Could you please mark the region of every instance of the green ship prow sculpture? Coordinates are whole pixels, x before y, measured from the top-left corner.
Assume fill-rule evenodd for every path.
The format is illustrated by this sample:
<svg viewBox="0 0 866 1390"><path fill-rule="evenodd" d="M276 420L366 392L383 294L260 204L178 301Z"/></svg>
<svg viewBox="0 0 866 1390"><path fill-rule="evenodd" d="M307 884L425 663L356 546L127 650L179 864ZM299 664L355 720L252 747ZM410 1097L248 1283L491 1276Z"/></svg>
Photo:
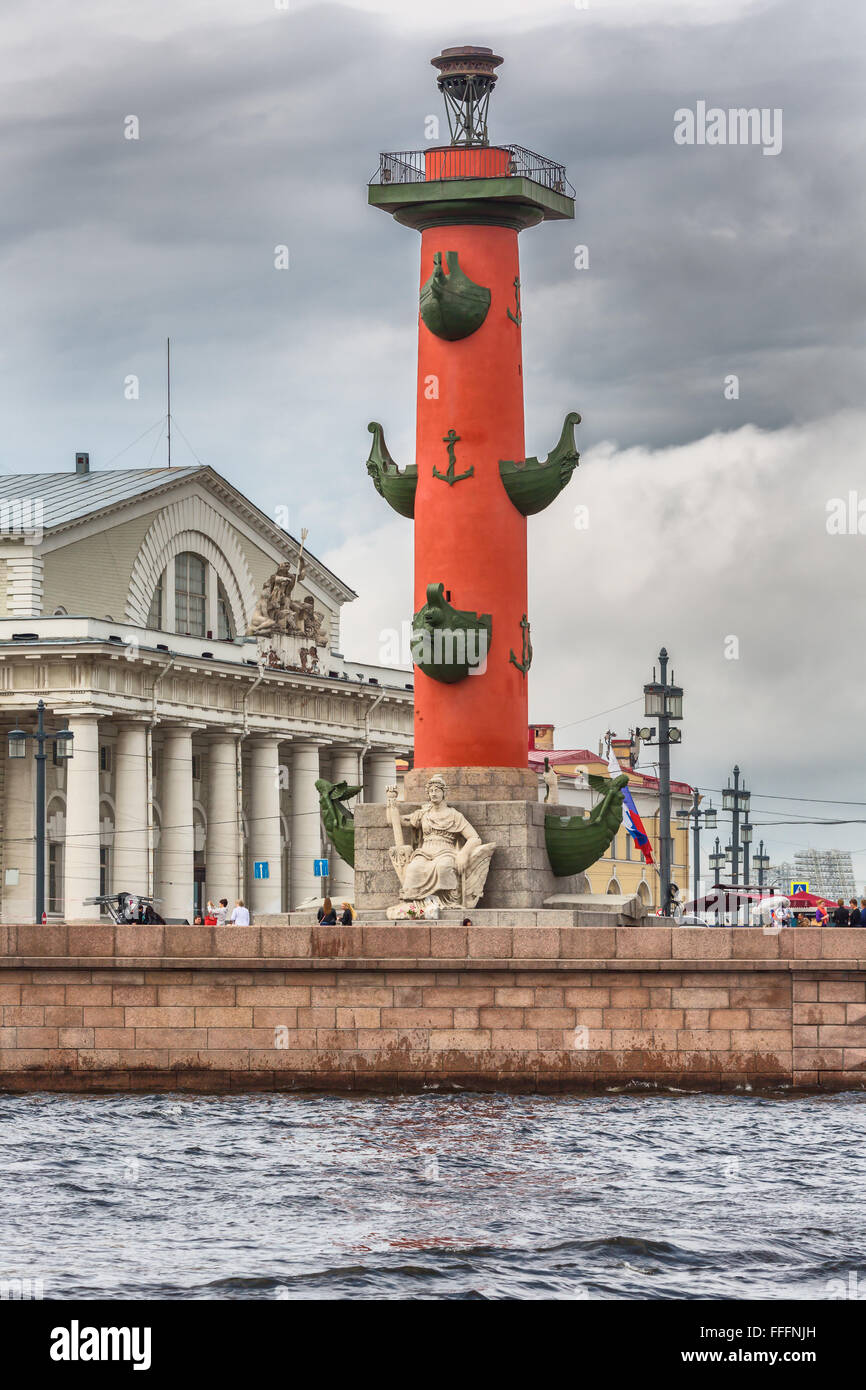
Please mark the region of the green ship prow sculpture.
<svg viewBox="0 0 866 1390"><path fill-rule="evenodd" d="M547 815L544 822L546 850L554 876L565 877L582 873L601 858L609 847L622 823L623 803L622 788L629 782L626 774L610 779L590 775L589 782L596 789L605 793L587 819L579 816L563 817Z"/></svg>
<svg viewBox="0 0 866 1390"><path fill-rule="evenodd" d="M443 683L452 684L468 676L472 667L483 671L492 638L492 619L490 614L479 614L470 610L457 610L445 596L445 583L427 584L426 592L427 602L415 615L412 623L411 650L413 662L426 675Z"/></svg>
<svg viewBox="0 0 866 1390"><path fill-rule="evenodd" d="M374 437L367 463L367 470L377 491L396 512L409 519L414 518L415 497L418 479L417 464L408 465L401 471L391 456L385 442L382 424L374 421L368 424L368 429Z"/></svg>
<svg viewBox="0 0 866 1390"><path fill-rule="evenodd" d="M458 251L447 251L445 255L449 273L442 268L442 252L434 253L434 272L421 288L419 305L421 317L427 328L439 338L449 341L456 341L469 336L479 328L486 318L491 300L490 290L472 281L460 267Z"/></svg>
<svg viewBox="0 0 866 1390"><path fill-rule="evenodd" d="M502 481L511 502L525 516L533 515L545 509L566 486L579 462L579 456L574 439L574 429L581 420L580 413L570 412L565 419L559 440L545 460L541 461L536 457L527 457L524 462L502 460L498 463Z"/></svg>
<svg viewBox="0 0 866 1390"><path fill-rule="evenodd" d="M359 794L362 788L358 785L354 786L344 781L335 784L321 777L314 782L319 795L321 817L328 836L337 852L346 863L354 868L355 846L355 826L353 814L343 803Z"/></svg>

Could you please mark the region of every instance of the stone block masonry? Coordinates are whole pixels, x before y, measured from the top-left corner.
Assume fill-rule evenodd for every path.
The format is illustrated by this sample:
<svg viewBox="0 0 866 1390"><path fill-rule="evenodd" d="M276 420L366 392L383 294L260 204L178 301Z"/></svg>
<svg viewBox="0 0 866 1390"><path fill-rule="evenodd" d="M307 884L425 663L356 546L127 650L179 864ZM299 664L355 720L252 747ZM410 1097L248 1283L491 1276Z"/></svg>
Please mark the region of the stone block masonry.
<svg viewBox="0 0 866 1390"><path fill-rule="evenodd" d="M586 893L587 886L584 874L559 879L552 874L545 846L544 823L546 815L564 816L580 813L577 807L553 806L522 800L481 800L452 803L475 828L483 841L496 843L480 907L484 909L539 909L550 895ZM388 853L395 841L384 805L360 804L355 811L355 904L362 911L379 911L399 901L400 884ZM397 803L402 817L418 809L421 803L401 802ZM404 827L407 843L411 842L412 828Z"/></svg>
<svg viewBox="0 0 866 1390"><path fill-rule="evenodd" d="M0 1090L308 1090L401 1091L433 1086L556 1092L646 1082L711 1090L779 1085L823 1089L862 1087L866 1073L866 933L858 930L794 929L773 937L752 929L415 925L332 927L126 927L79 924L0 927Z"/></svg>

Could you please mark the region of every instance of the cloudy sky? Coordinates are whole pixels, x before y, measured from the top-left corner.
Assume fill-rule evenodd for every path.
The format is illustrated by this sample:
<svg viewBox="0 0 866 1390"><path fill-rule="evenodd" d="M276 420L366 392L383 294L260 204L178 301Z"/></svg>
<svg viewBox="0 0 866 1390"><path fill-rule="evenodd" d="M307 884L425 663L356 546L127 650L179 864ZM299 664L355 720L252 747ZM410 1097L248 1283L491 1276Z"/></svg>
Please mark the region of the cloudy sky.
<svg viewBox="0 0 866 1390"><path fill-rule="evenodd" d="M776 859L814 843L854 849L861 889L866 881L863 610L866 535L828 533L828 503L866 500L863 251L864 10L857 0L597 0L534 4L441 0L434 6L268 0L5 1L0 19L6 74L2 113L2 461L7 472L64 470L86 448L96 469L164 463L164 349L172 336L175 463L208 462L269 511L288 505L293 530L310 527L310 545L361 594L345 616L345 653L377 661L383 632L398 627L411 608L411 527L386 510L365 476L368 419L382 419L394 458L412 460L418 237L365 204L379 150L422 148L427 116L441 111L429 57L453 43L487 43L506 57L491 108L491 134L565 161L577 192L577 221L537 227L521 237L528 453L547 454L567 409L580 409L582 465L560 502L530 523L533 718L559 725L558 746L594 747L607 727L623 732L641 718L640 689L663 642L686 693L682 748L674 753L674 774L713 790L738 760L754 792L753 817ZM674 143L674 112L697 104L782 110L782 150ZM274 246L289 246L290 269L274 269ZM588 247L589 268L575 270L575 246ZM860 824L814 827L808 819L861 820ZM138 400L124 398L128 375L140 379ZM739 378L739 399L725 399L725 378ZM123 138L129 116L138 118L139 139Z"/></svg>

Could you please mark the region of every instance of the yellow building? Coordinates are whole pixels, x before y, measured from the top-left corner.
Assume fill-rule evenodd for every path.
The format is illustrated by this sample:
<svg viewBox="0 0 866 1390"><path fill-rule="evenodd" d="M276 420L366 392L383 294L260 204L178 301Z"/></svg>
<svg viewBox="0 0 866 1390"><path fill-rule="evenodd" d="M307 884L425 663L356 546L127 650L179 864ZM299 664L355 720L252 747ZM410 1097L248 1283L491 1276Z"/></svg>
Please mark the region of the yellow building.
<svg viewBox="0 0 866 1390"><path fill-rule="evenodd" d="M659 826L658 777L631 765L631 757L639 756L639 743L629 738L612 737L611 743L623 773L628 774L630 790L650 841L654 863L648 866L624 828L619 831L607 852L587 873L591 892L602 894L622 894L639 897L647 906L657 907L659 899L658 856ZM559 803L590 810L598 799L588 780L590 774L608 779L610 775L606 755L585 749L556 749L554 745L554 725L534 724L529 727L529 766L538 773L541 798L548 789L541 779L546 759L559 778ZM691 807L693 790L688 784L671 780L672 881L679 885L681 899L690 898L689 824L678 820L677 812Z"/></svg>

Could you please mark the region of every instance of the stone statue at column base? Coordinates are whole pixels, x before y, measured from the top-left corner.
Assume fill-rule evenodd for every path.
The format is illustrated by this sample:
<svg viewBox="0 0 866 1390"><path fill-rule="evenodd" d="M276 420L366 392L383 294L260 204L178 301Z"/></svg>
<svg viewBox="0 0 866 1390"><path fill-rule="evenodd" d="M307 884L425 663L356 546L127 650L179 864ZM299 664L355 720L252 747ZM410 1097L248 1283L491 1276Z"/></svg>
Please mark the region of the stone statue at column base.
<svg viewBox="0 0 866 1390"><path fill-rule="evenodd" d="M427 785L428 801L418 810L402 818L398 812L396 787L387 790L388 816L395 834L395 846L388 852L401 886L401 901L387 909L388 919L423 918L446 908L473 908L482 895L496 843L483 844L476 830L461 813L447 804L447 788L442 778L434 776ZM411 846L404 843L403 825L412 826L415 841Z"/></svg>

